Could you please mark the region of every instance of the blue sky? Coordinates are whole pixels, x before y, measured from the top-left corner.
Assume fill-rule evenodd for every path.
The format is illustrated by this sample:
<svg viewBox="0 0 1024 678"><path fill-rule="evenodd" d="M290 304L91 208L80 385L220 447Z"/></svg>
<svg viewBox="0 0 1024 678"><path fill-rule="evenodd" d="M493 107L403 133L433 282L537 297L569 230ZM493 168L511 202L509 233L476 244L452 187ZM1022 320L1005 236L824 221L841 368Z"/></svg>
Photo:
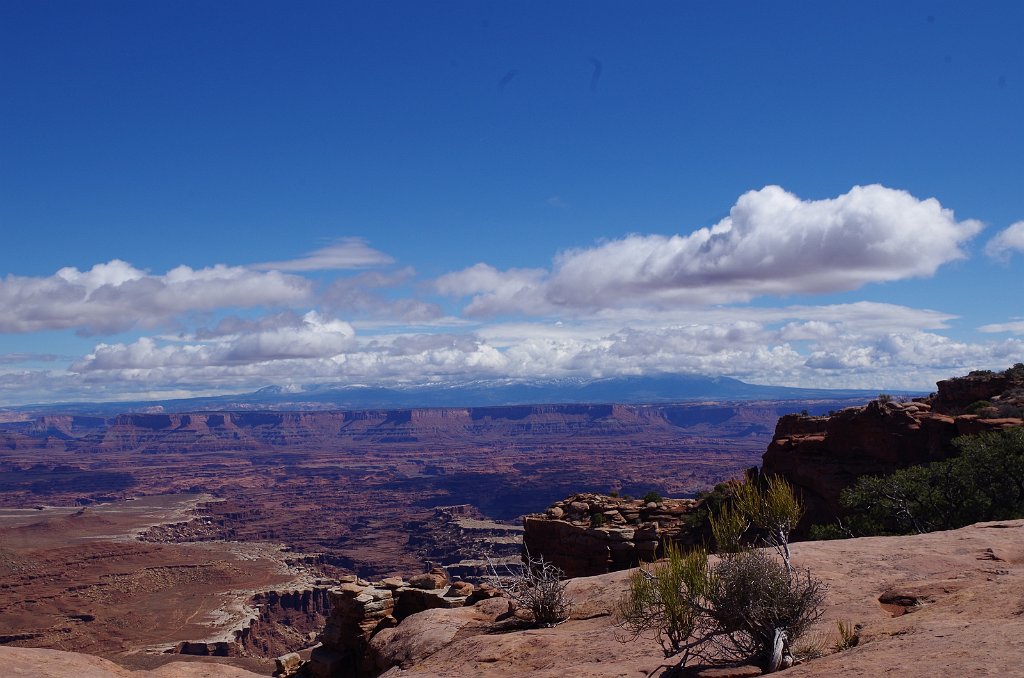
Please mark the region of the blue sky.
<svg viewBox="0 0 1024 678"><path fill-rule="evenodd" d="M116 399L243 391L270 384L414 382L681 372L729 375L753 382L813 386L929 389L937 378L1024 361L1024 6L1017 2L953 3L252 2L33 2L0 4L0 404L77 399Z"/></svg>

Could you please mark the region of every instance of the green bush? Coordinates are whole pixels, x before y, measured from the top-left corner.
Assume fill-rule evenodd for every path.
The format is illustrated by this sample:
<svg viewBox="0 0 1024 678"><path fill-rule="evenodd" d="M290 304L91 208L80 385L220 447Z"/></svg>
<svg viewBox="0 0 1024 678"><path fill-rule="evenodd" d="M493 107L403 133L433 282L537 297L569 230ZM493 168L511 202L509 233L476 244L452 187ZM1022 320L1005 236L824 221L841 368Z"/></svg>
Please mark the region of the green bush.
<svg viewBox="0 0 1024 678"><path fill-rule="evenodd" d="M636 569L630 576L630 594L619 602L618 615L624 628L632 632L634 639L647 632L653 632L667 657L683 654L681 665L685 665L693 650L689 645L692 636L697 632L709 579L708 554L702 548L685 552L676 544L670 542L665 545L665 559L645 569Z"/></svg>
<svg viewBox="0 0 1024 678"><path fill-rule="evenodd" d="M985 400L980 400L972 403L967 406L964 411L968 414L977 414L981 410L995 407L992 402Z"/></svg>
<svg viewBox="0 0 1024 678"><path fill-rule="evenodd" d="M660 503L663 501L663 497L656 491L653 490L646 493L642 499L645 504L650 503Z"/></svg>
<svg viewBox="0 0 1024 678"><path fill-rule="evenodd" d="M841 493L840 502L848 512L847 525L852 535L879 535L916 533L953 529L977 522L1024 517L1024 428L1017 428L956 438L952 443L961 451L958 456L932 464L908 467L887 476L865 476Z"/></svg>
<svg viewBox="0 0 1024 678"><path fill-rule="evenodd" d="M591 515L590 520L590 526L596 528L604 526L606 522L606 516L602 513L596 513Z"/></svg>
<svg viewBox="0 0 1024 678"><path fill-rule="evenodd" d="M826 587L807 571L795 570L789 561L788 534L803 511L790 486L779 478L772 478L762 486L751 483L730 486L732 498L709 516L720 551L718 563L710 565L704 548L685 552L673 544L666 545L666 559L632 573L629 594L618 605L619 622L636 637L651 631L659 641L666 657L679 656L679 667L685 667L691 658L706 662L756 659L767 673L792 664L792 645L821 614ZM771 549L752 548L763 540Z"/></svg>

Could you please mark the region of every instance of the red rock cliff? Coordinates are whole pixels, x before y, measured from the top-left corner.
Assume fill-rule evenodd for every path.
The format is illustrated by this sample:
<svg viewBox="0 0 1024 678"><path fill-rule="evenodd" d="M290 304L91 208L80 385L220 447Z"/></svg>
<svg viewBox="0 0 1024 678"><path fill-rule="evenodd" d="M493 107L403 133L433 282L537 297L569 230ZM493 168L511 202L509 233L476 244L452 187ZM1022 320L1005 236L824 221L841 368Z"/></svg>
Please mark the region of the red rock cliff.
<svg viewBox="0 0 1024 678"><path fill-rule="evenodd" d="M848 408L824 417L786 415L779 419L773 439L763 457L762 474L783 476L795 487L805 503L806 511L801 530L812 524L830 522L840 513L839 497L841 490L851 485L862 475L886 474L905 467L945 459L957 453L951 442L957 436L1024 424L1020 414L1024 401L1024 369L1013 368L1002 374L980 374L939 382L937 394L907 402L897 402L883 398L861 407ZM979 405L979 401L987 401L990 406ZM964 414L973 409L979 414Z"/></svg>

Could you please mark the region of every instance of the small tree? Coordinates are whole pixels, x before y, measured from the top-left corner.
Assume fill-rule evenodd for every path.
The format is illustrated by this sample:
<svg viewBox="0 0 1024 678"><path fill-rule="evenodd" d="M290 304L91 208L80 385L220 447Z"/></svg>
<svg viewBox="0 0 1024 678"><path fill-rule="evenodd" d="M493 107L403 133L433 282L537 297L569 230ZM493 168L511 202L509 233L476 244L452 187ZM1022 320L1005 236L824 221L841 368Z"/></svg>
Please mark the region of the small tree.
<svg viewBox="0 0 1024 678"><path fill-rule="evenodd" d="M544 560L543 555L533 559L527 550L524 554L522 571L517 571L505 565L503 574L499 574L493 561L487 558L489 573L485 581L499 590L517 606L530 610L535 624L544 627L551 627L569 618L571 606L565 592L567 582L561 569Z"/></svg>
<svg viewBox="0 0 1024 678"><path fill-rule="evenodd" d="M652 631L667 657L679 656L679 666L685 666L692 657L708 661L757 659L767 673L792 664L791 646L821 614L826 587L806 570L794 570L788 546L789 535L803 511L787 482L773 477L761 488L749 482L736 488L733 503L724 505L711 516L712 531L719 550L719 561L711 566L706 550L698 549L685 553L678 546L666 544L666 559L637 571L631 577L629 595L619 604L620 623L636 637ZM751 546L751 527L779 558Z"/></svg>
<svg viewBox="0 0 1024 678"><path fill-rule="evenodd" d="M861 476L853 486L842 490L840 501L849 514L847 521L853 535L876 535L917 533L956 528L980 521L1009 519L1024 516L1024 426L955 438L952 444L961 451L958 456L924 465L910 466L885 476Z"/></svg>

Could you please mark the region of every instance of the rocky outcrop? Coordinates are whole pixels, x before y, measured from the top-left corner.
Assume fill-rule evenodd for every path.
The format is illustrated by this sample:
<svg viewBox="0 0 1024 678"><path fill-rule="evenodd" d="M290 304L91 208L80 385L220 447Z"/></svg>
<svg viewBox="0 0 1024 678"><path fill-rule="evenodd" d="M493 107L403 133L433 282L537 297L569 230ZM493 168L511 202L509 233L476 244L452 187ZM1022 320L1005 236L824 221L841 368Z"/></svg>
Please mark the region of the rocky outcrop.
<svg viewBox="0 0 1024 678"><path fill-rule="evenodd" d="M791 678L874 676L896 673L905 678L978 675L1019 676L1024 648L1024 520L979 524L957 530L902 537L869 538L793 544L794 563L808 568L829 587L824 614L803 639L827 656L806 660L781 674ZM565 590L573 603L571 620L551 629L516 630L494 623L466 624L467 609L439 610L408 619L383 637L406 661L382 675L386 678L503 678L511 675L538 678L608 678L663 674L665 660L655 638L646 635L626 642L612 609L629 588L627 571L572 580ZM686 673L695 677L762 675L755 666L692 666ZM858 626L859 642L855 648L836 652L837 622Z"/></svg>
<svg viewBox="0 0 1024 678"><path fill-rule="evenodd" d="M433 568L428 572L405 580L395 577L372 583L352 577L328 591L331 607L331 613L320 636L320 645L314 649L306 669L313 678L372 676L401 661L402 652L381 641L372 644L379 634L398 625L408 618L429 610L460 608L499 595L493 588L460 582L450 583L444 569Z"/></svg>
<svg viewBox="0 0 1024 678"><path fill-rule="evenodd" d="M980 371L972 372L966 376L937 382L938 391L926 400L935 412L953 415L973 413L990 418L1020 418L1024 413L1024 363L1019 363L1002 372Z"/></svg>
<svg viewBox="0 0 1024 678"><path fill-rule="evenodd" d="M345 583L329 592L333 610L321 635L321 646L313 650L309 667L311 675L315 678L332 678L336 676L352 676L367 675L373 672L373 663L367 656L369 641L379 631L398 624L393 612L396 603L393 589L383 586L375 586L363 581L356 580Z"/></svg>
<svg viewBox="0 0 1024 678"><path fill-rule="evenodd" d="M951 441L958 436L1023 425L1024 421L1017 417L996 417L999 412L1017 414L1024 403L1024 370L1010 369L1006 373L980 374L939 382L937 394L900 403L884 397L862 406L844 409L827 416L786 415L779 419L773 439L763 457L762 474L783 476L796 488L805 505L805 515L797 532L798 537L811 524L831 522L842 513L839 501L840 492L864 475L888 474L900 468L942 460L958 453ZM978 413L964 413L973 409Z"/></svg>
<svg viewBox="0 0 1024 678"><path fill-rule="evenodd" d="M694 509L697 501L688 499L668 499L650 503L596 494L577 494L548 508L545 513L526 516L524 520L524 552L535 558L540 557L558 567L569 577L589 576L634 567L640 562L649 562L661 557L664 541L691 540L690 532L687 528L686 518Z"/></svg>
<svg viewBox="0 0 1024 678"><path fill-rule="evenodd" d="M830 587L825 612L805 636L827 654L787 669L784 676L795 678L839 678L895 674L905 678L978 675L1019 676L1024 648L1024 520L982 523L953 531L910 536L796 543L792 546L794 563L808 568ZM666 661L655 638L646 635L627 642L612 610L629 587L629 573L624 571L570 581L565 591L573 604L569 621L549 629L520 629L502 618L503 601L487 601L477 606L433 610L410 617L397 626L378 632L370 642L374 670L387 678L505 678L512 675L539 678L607 678L661 674ZM210 661L176 662L145 671L131 671L106 660L79 653L0 646L0 663L5 675L45 678L119 678L252 677L244 670ZM757 667L704 667L692 669L694 677L760 675ZM836 652L837 622L859 626L859 643L852 649Z"/></svg>
<svg viewBox="0 0 1024 678"><path fill-rule="evenodd" d="M170 652L184 655L218 657L255 657L272 658L312 646L330 613L330 597L328 587L316 587L311 589L287 591L269 591L258 593L249 600L253 615L245 626L233 632L234 640L200 641L185 641L177 643Z"/></svg>
<svg viewBox="0 0 1024 678"><path fill-rule="evenodd" d="M273 657L312 646L330 613L330 601L327 588L318 587L310 589L289 591L270 591L258 594L251 601L258 612L256 617L247 628L238 634L236 642L241 648L244 654L261 657Z"/></svg>
<svg viewBox="0 0 1024 678"><path fill-rule="evenodd" d="M426 519L406 522L409 546L415 548L427 560L444 563L448 573L468 581L479 582L488 576L487 563L480 554L488 554L493 560L504 561L518 558L522 545L522 524L500 523L487 519L479 509L469 504L435 507L433 515Z"/></svg>

